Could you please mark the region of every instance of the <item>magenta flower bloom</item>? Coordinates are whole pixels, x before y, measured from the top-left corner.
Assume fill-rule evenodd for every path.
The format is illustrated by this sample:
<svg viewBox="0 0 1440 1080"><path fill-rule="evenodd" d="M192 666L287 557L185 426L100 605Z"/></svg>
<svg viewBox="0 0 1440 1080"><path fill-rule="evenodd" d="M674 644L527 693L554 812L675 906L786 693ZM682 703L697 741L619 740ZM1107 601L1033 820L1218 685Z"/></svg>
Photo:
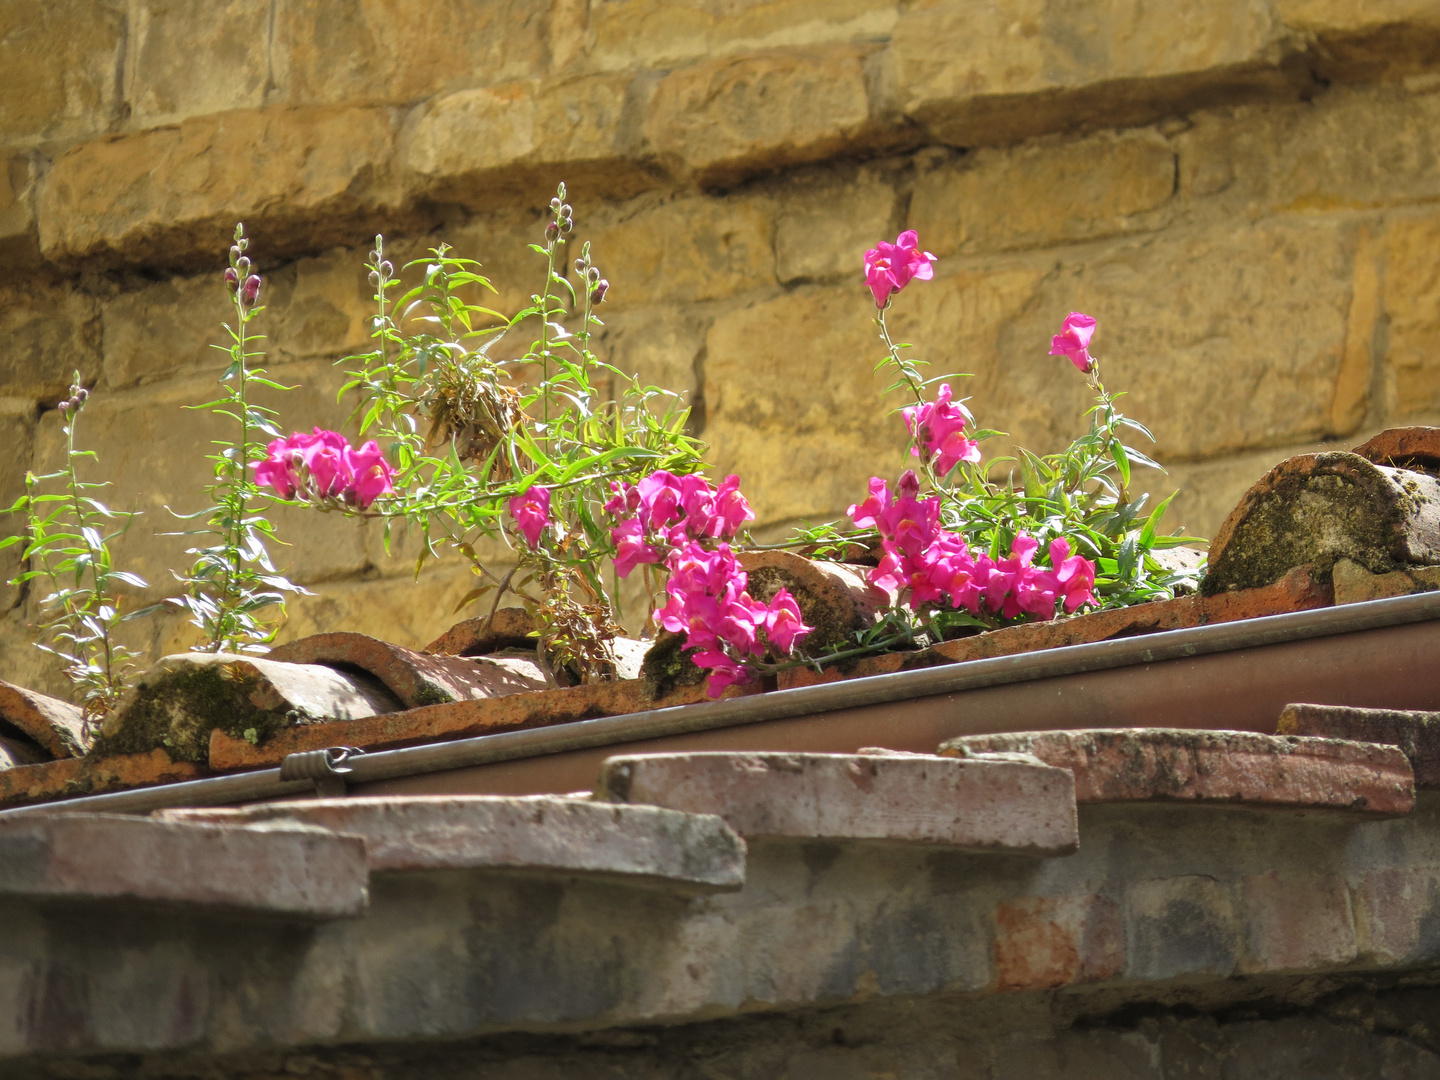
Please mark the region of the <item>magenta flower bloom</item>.
<svg viewBox="0 0 1440 1080"><path fill-rule="evenodd" d="M1088 346L1093 336L1097 324L1094 318L1079 312L1072 312L1067 316L1062 325L1061 333L1052 337L1052 345L1049 355L1056 356L1065 355L1083 373L1089 373L1093 366L1093 361L1088 352Z"/></svg>
<svg viewBox="0 0 1440 1080"><path fill-rule="evenodd" d="M660 551L645 541L642 527L638 518L629 518L619 523L611 529L611 538L616 547L614 563L617 574L622 578L627 578L636 565L659 563L662 558Z"/></svg>
<svg viewBox="0 0 1440 1080"><path fill-rule="evenodd" d="M255 470L255 483L271 487L282 498L339 499L365 510L381 495L394 493L394 473L375 440L370 440L356 450L342 434L316 427L311 434L295 432L289 437L272 441L267 447L267 458L249 465Z"/></svg>
<svg viewBox="0 0 1440 1080"><path fill-rule="evenodd" d="M796 643L815 629L804 623L798 604L789 591L781 587L772 598L765 617L765 630L770 643L785 654L791 654Z"/></svg>
<svg viewBox="0 0 1440 1080"><path fill-rule="evenodd" d="M351 478L349 498L361 510L368 509L380 496L394 493L393 480L394 472L375 440L369 440L357 449L346 446L344 452L345 463Z"/></svg>
<svg viewBox="0 0 1440 1080"><path fill-rule="evenodd" d="M912 445L911 454L924 460L935 457L937 473L943 477L961 461L978 462L982 456L978 443L965 437L964 431L969 419L963 407L952 402L951 387L947 384L941 384L935 401L902 409L907 427L919 445ZM927 454L921 455L921 445Z"/></svg>
<svg viewBox="0 0 1440 1080"><path fill-rule="evenodd" d="M1067 614L1071 614L1084 604L1094 603L1093 587L1095 580L1095 564L1080 555L1070 555L1070 544L1060 537L1050 544L1051 565L1058 586L1057 591L1064 598L1064 608Z"/></svg>
<svg viewBox="0 0 1440 1080"><path fill-rule="evenodd" d="M902 289L913 279L928 280L932 278L935 255L918 249L918 235L913 229L901 233L893 245L883 241L865 253L864 262L866 284L871 290L878 307L883 308L891 295Z"/></svg>
<svg viewBox="0 0 1440 1080"><path fill-rule="evenodd" d="M531 548L537 547L540 536L550 521L550 510L551 494L550 489L536 485L509 500L508 509L517 527Z"/></svg>

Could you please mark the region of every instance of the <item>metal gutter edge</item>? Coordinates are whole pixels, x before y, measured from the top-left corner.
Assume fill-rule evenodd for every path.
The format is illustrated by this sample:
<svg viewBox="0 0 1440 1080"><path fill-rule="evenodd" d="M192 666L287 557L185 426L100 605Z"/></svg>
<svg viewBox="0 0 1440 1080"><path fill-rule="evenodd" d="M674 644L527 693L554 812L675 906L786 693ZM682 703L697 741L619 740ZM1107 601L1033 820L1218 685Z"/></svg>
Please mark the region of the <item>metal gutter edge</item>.
<svg viewBox="0 0 1440 1080"><path fill-rule="evenodd" d="M349 759L349 782L361 783L604 746L1015 683L1358 632L1440 618L1440 593L1424 593L938 666L722 700L371 753ZM277 768L2 810L0 820L40 814L80 812L142 813L167 807L221 805L307 793L314 788L309 780L282 781Z"/></svg>

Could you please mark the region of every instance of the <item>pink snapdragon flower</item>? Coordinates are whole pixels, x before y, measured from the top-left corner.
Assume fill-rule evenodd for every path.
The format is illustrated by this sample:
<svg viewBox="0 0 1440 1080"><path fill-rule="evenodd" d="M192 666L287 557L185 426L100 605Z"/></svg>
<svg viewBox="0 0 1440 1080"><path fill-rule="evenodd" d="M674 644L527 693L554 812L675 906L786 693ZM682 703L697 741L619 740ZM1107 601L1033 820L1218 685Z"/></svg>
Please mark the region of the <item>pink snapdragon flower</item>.
<svg viewBox="0 0 1440 1080"><path fill-rule="evenodd" d="M508 507L510 515L529 546L533 549L537 547L539 539L550 520L551 491L545 487L534 485L522 493L509 500Z"/></svg>
<svg viewBox="0 0 1440 1080"><path fill-rule="evenodd" d="M1050 559L1057 585L1057 593L1063 597L1065 610L1069 615L1084 604L1094 602L1095 565L1084 557L1070 554L1070 544L1063 538L1058 538L1050 544Z"/></svg>
<svg viewBox="0 0 1440 1080"><path fill-rule="evenodd" d="M679 477L659 469L634 485L615 482L611 484L612 497L604 507L617 521L610 534L617 549L615 564L618 575L626 578L636 565L663 561L669 553L695 540L731 540L742 526L755 516L739 489L739 476L729 475L716 490L697 473Z"/></svg>
<svg viewBox="0 0 1440 1080"><path fill-rule="evenodd" d="M727 544L721 543L713 553L694 541L671 553L666 563L670 573L667 603L653 615L666 630L686 636L684 648L693 651L694 663L711 671L707 684L707 694L714 699L729 685L747 682L754 676L747 661L765 656L766 648L759 635L763 630L771 647L787 654L814 628L805 625L793 596L781 588L768 606L755 600L745 591L748 579Z"/></svg>
<svg viewBox="0 0 1440 1080"><path fill-rule="evenodd" d="M250 464L257 485L272 487L281 498L340 499L364 511L381 495L392 494L394 471L385 459L376 441L370 439L357 449L341 434L316 427L311 435L297 432L286 438L273 440L267 447L267 458Z"/></svg>
<svg viewBox="0 0 1440 1080"><path fill-rule="evenodd" d="M926 460L934 456L938 474L943 477L961 461L978 462L981 457L979 444L965 437L964 432L969 418L961 405L952 402L952 393L949 384L941 384L935 401L902 409L907 428L916 439L911 448L911 455ZM925 454L920 453L923 445Z"/></svg>
<svg viewBox="0 0 1440 1080"><path fill-rule="evenodd" d="M1051 570L1032 565L1040 544L1023 532L1013 539L1010 556L995 560L986 553L973 551L961 536L947 530L939 523L939 498L918 499L918 480L912 471L905 472L893 495L882 478L871 478L869 498L848 510L858 527L875 527L881 536L881 558L866 576L872 584L906 601L913 611L948 601L953 608L1010 619L1026 614L1042 620L1054 617L1059 601L1070 614L1083 604L1093 602L1094 564L1080 556L1071 556L1069 542L1059 538L1050 544Z"/></svg>
<svg viewBox="0 0 1440 1080"><path fill-rule="evenodd" d="M894 244L882 241L864 254L865 281L874 296L877 306L883 308L892 294L902 289L913 279L928 280L933 277L934 254L919 250L917 233L912 229L899 234Z"/></svg>
<svg viewBox="0 0 1440 1080"><path fill-rule="evenodd" d="M1094 318L1079 312L1071 312L1065 319L1062 325L1061 333L1052 337L1052 345L1049 355L1056 356L1065 355L1083 373L1089 373L1093 366L1093 361L1088 352L1088 346L1093 336L1097 324Z"/></svg>

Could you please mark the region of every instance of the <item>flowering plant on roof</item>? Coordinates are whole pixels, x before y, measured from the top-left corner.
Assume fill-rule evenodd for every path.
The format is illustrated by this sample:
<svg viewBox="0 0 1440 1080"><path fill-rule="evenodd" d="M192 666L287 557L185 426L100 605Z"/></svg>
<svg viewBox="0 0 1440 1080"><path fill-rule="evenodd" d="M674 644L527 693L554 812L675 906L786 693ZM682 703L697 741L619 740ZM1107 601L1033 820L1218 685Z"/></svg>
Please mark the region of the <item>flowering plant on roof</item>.
<svg viewBox="0 0 1440 1080"><path fill-rule="evenodd" d="M875 322L886 353L878 366L893 375L884 392L910 399L901 409L913 467L894 486L884 477L871 477L869 496L849 508L850 530L831 523L802 530L795 541L825 556L868 550L873 563L866 575L895 600L890 613L873 628L857 635L855 652L915 645L1019 620L1055 618L1092 606L1115 606L1168 597L1196 584L1197 573L1165 567L1155 553L1193 538L1161 534L1159 527L1171 498L1142 515L1148 495L1131 491L1133 466L1161 467L1121 440L1122 429L1150 436L1142 425L1122 415L1100 379L1100 362L1089 352L1099 324L1086 313L1070 312L1050 342L1050 355L1068 358L1096 395L1087 431L1061 452L1039 456L1017 446L1014 457L983 458L981 444L1003 433L978 427L965 401L953 392L964 373L925 378L922 363L907 356L910 345L893 340L887 318L896 297L915 282L935 282L934 256L922 249L916 232L908 231L865 252L864 279L878 309Z"/></svg>
<svg viewBox="0 0 1440 1080"><path fill-rule="evenodd" d="M282 485L293 480L341 512L379 518L388 540L393 526L418 528L422 544L418 566L447 546L464 554L478 580L461 605L486 600L492 617L504 597L514 595L537 615L540 652L559 681L610 678L621 613L616 580L607 570L615 554L626 571L637 560L662 561L658 550L618 529L605 508L615 488L655 487L652 475L671 478L687 513L700 511L700 444L686 433L689 412L678 395L646 384L596 355L597 309L610 291L585 242L571 268L566 252L575 223L563 183L551 201L533 250L545 264L542 286L517 313L508 316L478 301L495 290L478 265L442 245L395 271L378 236L368 264L375 302L371 351L347 359L349 378L344 389L361 397L355 416L362 436L373 435L354 455L376 446L382 453L367 488L361 478L347 488L343 449L332 470L324 449L282 446L274 473ZM506 353L509 341L527 334L529 346ZM400 280L407 270L420 278L407 288Z"/></svg>

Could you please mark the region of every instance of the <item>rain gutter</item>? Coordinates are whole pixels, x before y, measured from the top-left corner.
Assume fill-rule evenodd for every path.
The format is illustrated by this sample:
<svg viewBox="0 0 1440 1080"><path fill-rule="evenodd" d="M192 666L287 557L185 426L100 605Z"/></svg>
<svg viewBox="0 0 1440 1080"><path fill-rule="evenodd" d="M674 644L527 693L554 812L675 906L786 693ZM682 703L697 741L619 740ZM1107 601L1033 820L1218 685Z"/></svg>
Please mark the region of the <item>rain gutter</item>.
<svg viewBox="0 0 1440 1080"><path fill-rule="evenodd" d="M1276 646L1440 620L1440 593L1424 593L918 669L722 700L369 753L350 759L347 784L369 785L525 759L610 748L756 724L854 710L976 690ZM36 815L75 812L141 813L172 807L224 805L310 794L315 788L311 780L281 780L281 769L276 768L128 791L111 793L0 811L0 820ZM1357 666L1374 668L1375 656L1368 656Z"/></svg>

